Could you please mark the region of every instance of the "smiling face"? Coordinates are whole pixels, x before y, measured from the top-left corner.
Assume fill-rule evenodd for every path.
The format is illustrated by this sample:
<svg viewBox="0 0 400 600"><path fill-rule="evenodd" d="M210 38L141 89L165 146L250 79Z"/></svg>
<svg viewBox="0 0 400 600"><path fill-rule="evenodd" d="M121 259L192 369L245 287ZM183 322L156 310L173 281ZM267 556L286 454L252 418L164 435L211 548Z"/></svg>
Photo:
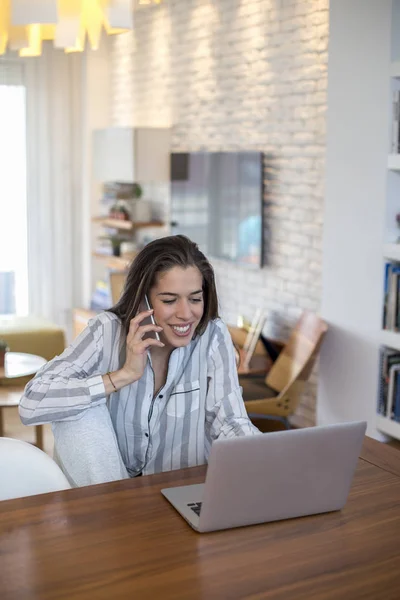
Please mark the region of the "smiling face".
<svg viewBox="0 0 400 600"><path fill-rule="evenodd" d="M159 337L167 346L175 348L189 344L203 315L204 309L204 304L202 287L203 283L202 276L198 268L191 266L186 268L176 267L158 274L155 285L151 288L149 296L151 305L154 310L154 317L157 324L164 328Z"/></svg>

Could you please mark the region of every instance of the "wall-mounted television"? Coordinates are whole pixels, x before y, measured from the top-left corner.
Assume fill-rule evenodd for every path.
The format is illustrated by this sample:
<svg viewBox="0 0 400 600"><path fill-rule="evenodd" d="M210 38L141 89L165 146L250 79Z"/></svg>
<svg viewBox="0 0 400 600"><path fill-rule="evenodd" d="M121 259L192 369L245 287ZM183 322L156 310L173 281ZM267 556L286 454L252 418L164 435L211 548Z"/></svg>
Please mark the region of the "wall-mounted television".
<svg viewBox="0 0 400 600"><path fill-rule="evenodd" d="M228 260L240 265L258 267L263 266L263 154L258 152L195 152L191 153L171 153L171 226L173 234L184 234L197 243L202 251L207 257Z"/></svg>

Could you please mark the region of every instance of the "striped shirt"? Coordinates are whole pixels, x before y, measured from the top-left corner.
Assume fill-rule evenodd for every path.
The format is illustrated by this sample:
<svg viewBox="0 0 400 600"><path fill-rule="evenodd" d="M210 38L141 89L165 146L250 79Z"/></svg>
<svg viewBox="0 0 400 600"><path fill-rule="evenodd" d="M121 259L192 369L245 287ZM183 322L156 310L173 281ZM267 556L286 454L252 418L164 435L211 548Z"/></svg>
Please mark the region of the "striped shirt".
<svg viewBox="0 0 400 600"><path fill-rule="evenodd" d="M153 371L150 358L140 379L106 397L102 374L120 369L125 363L125 338L119 318L112 313L104 312L89 321L88 326L64 352L45 365L27 385L19 407L22 422L27 425L79 419L90 407L107 403L123 461L130 475L148 474L203 464L207 461L212 441L218 438L255 434L260 432L248 419L239 385L232 341L226 325L219 319L210 322L202 335L195 338L187 346L174 349L170 355L165 385L155 395Z"/></svg>

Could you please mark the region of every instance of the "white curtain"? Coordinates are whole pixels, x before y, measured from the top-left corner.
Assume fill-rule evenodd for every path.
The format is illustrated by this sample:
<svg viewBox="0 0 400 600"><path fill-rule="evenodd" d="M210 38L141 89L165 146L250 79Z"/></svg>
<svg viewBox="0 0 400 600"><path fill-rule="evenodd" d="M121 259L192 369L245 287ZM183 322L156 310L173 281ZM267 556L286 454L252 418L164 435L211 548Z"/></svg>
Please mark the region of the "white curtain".
<svg viewBox="0 0 400 600"><path fill-rule="evenodd" d="M49 44L44 44L42 57L23 59L27 109L27 188L28 210L28 264L31 313L44 316L69 329L71 321L72 307L81 305L82 231L82 133L83 129L82 94L82 54L66 54Z"/></svg>
<svg viewBox="0 0 400 600"><path fill-rule="evenodd" d="M27 252L26 193L26 119L25 90L23 74L23 66L20 62L0 57L0 221L0 314L18 314L23 315L28 312Z"/></svg>

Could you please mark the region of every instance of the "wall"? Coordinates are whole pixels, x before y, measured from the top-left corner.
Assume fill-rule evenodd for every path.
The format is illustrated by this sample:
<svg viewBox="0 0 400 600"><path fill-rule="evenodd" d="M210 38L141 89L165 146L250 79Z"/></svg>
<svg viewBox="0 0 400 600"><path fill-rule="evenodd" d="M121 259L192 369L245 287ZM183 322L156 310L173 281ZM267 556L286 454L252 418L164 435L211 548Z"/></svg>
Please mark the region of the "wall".
<svg viewBox="0 0 400 600"><path fill-rule="evenodd" d="M378 353L382 311L383 277L383 255L387 162L389 147L389 77L391 0L358 0L335 0L331 5L328 104L328 123L324 228L323 294L322 314L330 322L330 330L322 349L320 365L320 386L318 398L318 422L322 424L364 418L369 424L368 435L375 435L375 419L378 383Z"/></svg>
<svg viewBox="0 0 400 600"><path fill-rule="evenodd" d="M214 261L223 318L234 324L239 314L251 317L257 307L264 304L268 317L265 333L285 338L303 308L319 312L321 293L321 249L323 214L326 93L327 81L328 0L165 0L160 6L138 6L135 15L134 33L116 37L113 43L111 116L114 125L173 125L173 150L259 150L265 153L265 190L264 206L266 221L265 240L269 249L267 255L268 267L255 271L236 267L221 261ZM315 396L315 375L299 411L302 423L314 422Z"/></svg>

